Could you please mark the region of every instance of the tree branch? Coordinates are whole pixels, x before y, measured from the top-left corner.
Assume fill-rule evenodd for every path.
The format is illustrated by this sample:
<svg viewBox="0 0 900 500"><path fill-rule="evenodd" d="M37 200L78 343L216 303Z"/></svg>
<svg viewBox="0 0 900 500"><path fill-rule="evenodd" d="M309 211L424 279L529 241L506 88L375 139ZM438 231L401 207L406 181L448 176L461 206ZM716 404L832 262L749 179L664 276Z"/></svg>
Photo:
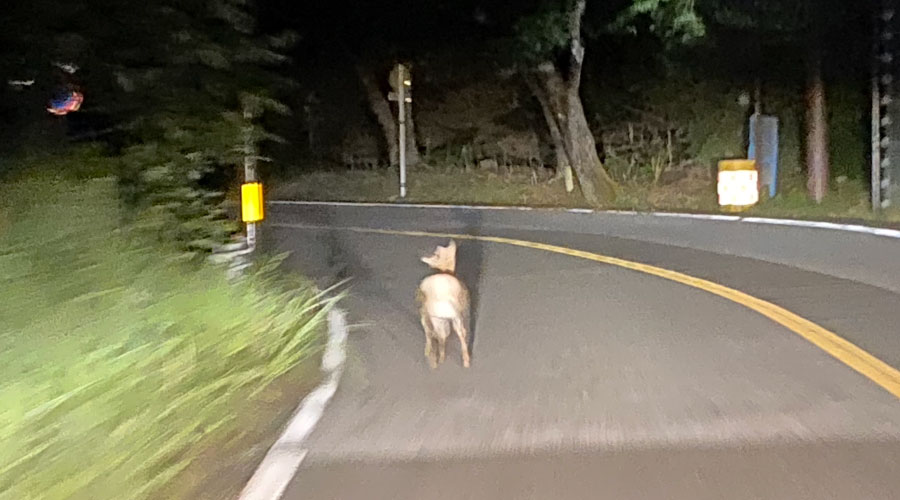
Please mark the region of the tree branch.
<svg viewBox="0 0 900 500"><path fill-rule="evenodd" d="M545 94L551 104L554 114L554 118L561 130L565 128L568 118L566 114L568 109L567 102L570 96L566 95L567 87L567 83L558 68L551 62L546 61L538 65L536 74L542 76L542 83L545 88Z"/></svg>
<svg viewBox="0 0 900 500"><path fill-rule="evenodd" d="M388 102L383 95L379 87L377 82L368 68L358 63L356 66L356 70L362 84L371 110L382 129L388 149L389 155L389 160L393 166L398 163L399 152L397 144L397 131L395 119Z"/></svg>
<svg viewBox="0 0 900 500"><path fill-rule="evenodd" d="M540 80L526 81L534 92L536 98L547 106L547 110L541 109L546 113L545 117L551 130L555 127L559 134L562 149L559 153L563 154L567 165L573 165L574 161L573 145L569 139L570 123L568 98L566 94L566 83L558 69L552 62L546 61L538 65L537 71L529 76L536 77Z"/></svg>
<svg viewBox="0 0 900 500"><path fill-rule="evenodd" d="M581 20L586 8L586 0L575 0L573 8L570 13L569 24L569 35L571 39L580 39L581 33Z"/></svg>
<svg viewBox="0 0 900 500"><path fill-rule="evenodd" d="M581 77L584 55L585 51L581 34L581 23L586 7L586 0L575 0L575 4L570 12L569 23L569 34L571 49L569 76L567 83L568 91L570 95L577 94L580 86Z"/></svg>

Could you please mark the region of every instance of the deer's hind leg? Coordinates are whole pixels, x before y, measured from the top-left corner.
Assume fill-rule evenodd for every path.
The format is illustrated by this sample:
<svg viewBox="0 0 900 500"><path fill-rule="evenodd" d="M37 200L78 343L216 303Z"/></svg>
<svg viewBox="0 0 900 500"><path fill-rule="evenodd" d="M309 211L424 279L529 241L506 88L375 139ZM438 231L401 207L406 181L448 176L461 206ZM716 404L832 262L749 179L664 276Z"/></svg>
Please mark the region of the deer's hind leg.
<svg viewBox="0 0 900 500"><path fill-rule="evenodd" d="M437 359L433 344L434 330L431 320L427 315L423 314L420 319L425 335L426 344L425 345L424 354L428 361L431 368L435 369L437 365Z"/></svg>
<svg viewBox="0 0 900 500"><path fill-rule="evenodd" d="M445 355L446 341L449 336L451 326L449 320L442 318L432 318L432 323L434 336L437 343L437 349L438 363L443 363L445 359Z"/></svg>
<svg viewBox="0 0 900 500"><path fill-rule="evenodd" d="M462 358L463 366L467 368L470 366L470 356L468 342L468 334L466 326L466 322L462 317L453 319L453 327L459 339Z"/></svg>

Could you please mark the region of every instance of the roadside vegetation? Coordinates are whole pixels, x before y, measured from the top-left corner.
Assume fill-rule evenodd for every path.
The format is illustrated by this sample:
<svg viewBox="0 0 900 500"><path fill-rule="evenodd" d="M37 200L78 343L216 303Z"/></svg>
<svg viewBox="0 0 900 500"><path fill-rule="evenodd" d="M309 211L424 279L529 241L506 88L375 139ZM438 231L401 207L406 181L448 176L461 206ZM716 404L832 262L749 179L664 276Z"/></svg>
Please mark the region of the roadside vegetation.
<svg viewBox="0 0 900 500"><path fill-rule="evenodd" d="M301 399L319 382L319 360L328 312L339 296L279 267L280 257L257 252L251 267L231 282L224 267L209 263L208 255L243 229L223 202L226 190L240 183L245 163L263 162L266 144L281 139L265 127L271 115L289 115L289 107L278 100L294 82L280 74L296 36L288 30L264 30L257 25L255 5L241 0L162 1L158 2L75 0L64 5L41 1L13 6L3 18L6 37L0 47L0 113L5 119L0 135L0 500L59 500L220 499L236 497ZM63 115L47 113L56 94L73 96L76 89L83 97L81 108Z"/></svg>
<svg viewBox="0 0 900 500"><path fill-rule="evenodd" d="M700 83L677 72L664 81L645 82L631 92L614 93L592 107L597 116L593 127L607 169L620 188L615 200L601 205L602 209L717 213L716 164L722 158L739 158L745 154L746 108L738 104L741 86L721 81ZM523 119L516 127L498 124L503 116L517 112L495 103L516 102L516 87L496 80L493 84L483 80L476 85L463 84L462 89L444 90L451 95L481 95L494 106L473 107L421 104L417 134L439 147L423 153L420 162L407 168L408 203L515 205L554 208L586 208L591 206L577 188L568 193L563 179L545 162L535 133L540 127ZM802 154L801 105L786 91L770 90L768 100L779 120L779 183L777 196L769 200L764 192L761 201L747 214L827 220L853 220L892 225L900 224L900 208L890 208L875 214L870 208L868 180L863 171L867 161L865 136L855 132L862 103L853 89L836 85L832 92L832 182L827 196L818 204L808 197ZM309 165L287 165L272 174L270 198L331 201L398 202L399 168L379 163L375 139L355 136L342 146L358 152L348 160L311 159ZM473 142L459 142L440 125L465 117L482 126ZM361 166L357 158L374 158ZM629 102L623 113L620 102Z"/></svg>
<svg viewBox="0 0 900 500"><path fill-rule="evenodd" d="M41 158L39 171L32 169L0 184L0 403L0 500L93 498L123 500L159 498L226 498L236 494L268 447L287 414L316 380L326 315L334 301L303 278L273 272L278 259L260 262L246 275L230 283L223 269L163 242L125 220L114 177L97 176L104 161L73 160Z"/></svg>
<svg viewBox="0 0 900 500"><path fill-rule="evenodd" d="M529 170L513 169L507 172L474 172L463 174L452 168L430 167L409 174L406 202L432 204L472 204L492 206L527 206L545 208L590 208L589 204L576 193L566 193L563 181L535 183ZM783 179L779 195L743 212L750 215L817 220L853 220L876 225L900 226L900 209L887 209L876 215L872 212L867 189L860 181L846 180L833 186L823 203L811 203L806 193L805 178L796 175ZM312 172L277 183L270 192L272 199L368 202L398 202L396 169L385 169L380 171L358 171L354 172L328 171ZM622 184L616 202L602 207L613 210L657 211L701 213L718 213L714 179L708 176L657 186L634 183Z"/></svg>

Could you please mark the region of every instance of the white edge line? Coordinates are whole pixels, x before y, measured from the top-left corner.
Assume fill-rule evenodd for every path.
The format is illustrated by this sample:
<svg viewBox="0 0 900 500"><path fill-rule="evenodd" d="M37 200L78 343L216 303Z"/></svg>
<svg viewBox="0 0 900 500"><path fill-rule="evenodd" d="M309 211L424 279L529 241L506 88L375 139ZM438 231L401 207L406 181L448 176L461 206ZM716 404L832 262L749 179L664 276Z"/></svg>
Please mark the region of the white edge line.
<svg viewBox="0 0 900 500"><path fill-rule="evenodd" d="M712 214L696 214L680 213L658 212L648 212L647 215L658 217L680 218L704 220L731 221L737 221L742 220L740 216Z"/></svg>
<svg viewBox="0 0 900 500"><path fill-rule="evenodd" d="M742 219L743 222L764 224L794 226L807 227L872 234L896 238L900 238L900 230L896 230L887 228L880 228L860 225L848 224L843 224L821 221L802 221L787 219L779 219L752 217L747 217Z"/></svg>
<svg viewBox="0 0 900 500"><path fill-rule="evenodd" d="M321 418L328 403L336 392L343 369L346 353L345 348L347 336L347 330L345 313L336 307L328 313L328 339L322 359L321 369L325 375L325 380L303 399L280 436L271 447L240 494L239 500L279 500L307 454L307 450L302 448L303 443Z"/></svg>
<svg viewBox="0 0 900 500"><path fill-rule="evenodd" d="M294 205L372 207L415 208L438 209L502 210L509 211L534 211L559 212L581 214L600 214L692 219L788 226L832 230L867 234L891 238L900 239L900 230L853 224L844 224L820 221L810 221L789 219L754 217L743 217L735 215L697 214L670 212L645 212L618 210L597 210L577 208L571 209L563 209L505 206L461 205L420 204L348 202L273 200L266 203L274 205Z"/></svg>
<svg viewBox="0 0 900 500"><path fill-rule="evenodd" d="M335 202L313 201L277 200L272 200L265 203L277 205L314 205L337 206L376 207L420 208L455 209L494 210L531 211L540 209L533 207L505 206L465 205L451 205L399 203L371 202Z"/></svg>

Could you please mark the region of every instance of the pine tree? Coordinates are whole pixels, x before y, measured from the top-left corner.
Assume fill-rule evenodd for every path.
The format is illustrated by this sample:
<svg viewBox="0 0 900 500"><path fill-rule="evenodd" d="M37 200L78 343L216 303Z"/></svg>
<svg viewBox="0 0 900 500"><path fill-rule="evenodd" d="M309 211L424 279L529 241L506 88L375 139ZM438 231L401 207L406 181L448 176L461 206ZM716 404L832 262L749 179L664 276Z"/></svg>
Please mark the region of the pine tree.
<svg viewBox="0 0 900 500"><path fill-rule="evenodd" d="M144 22L155 24L158 29L144 25L153 40L152 51L135 50L133 59L123 59L115 75L123 97L113 110L119 121L128 124L130 139L122 157L122 183L123 193L142 227L157 232L164 240L173 241L193 250L208 249L224 239L234 228L223 215L223 193L206 181L215 177L234 178L246 155L257 155L261 141L279 140L256 122L266 112L288 113L289 109L277 100L277 91L290 87L290 81L279 76L272 69L287 62L287 57L279 53L293 41L293 36L263 37L256 34L254 19L249 3L243 0L197 0L190 2L171 1L153 9Z"/></svg>

